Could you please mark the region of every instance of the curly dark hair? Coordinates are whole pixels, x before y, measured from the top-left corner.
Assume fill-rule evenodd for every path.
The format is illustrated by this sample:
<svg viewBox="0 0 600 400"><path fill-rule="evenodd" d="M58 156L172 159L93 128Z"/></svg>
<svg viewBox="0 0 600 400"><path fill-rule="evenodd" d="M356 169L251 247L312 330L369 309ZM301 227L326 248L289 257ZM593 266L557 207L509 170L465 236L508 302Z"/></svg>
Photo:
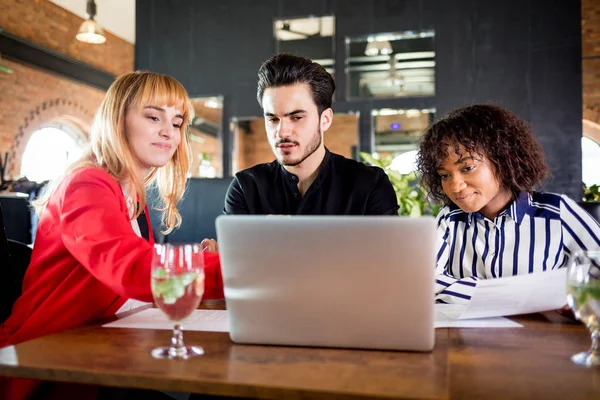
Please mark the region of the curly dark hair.
<svg viewBox="0 0 600 400"><path fill-rule="evenodd" d="M452 147L457 150L459 145L463 145L468 153L484 156L494 165L495 174L502 187L507 189L515 199L520 192L531 192L547 178L552 175L545 161L543 149L533 134L529 125L511 112L498 106L486 104L475 104L454 110L430 126L425 132L420 142L420 149L417 159L417 168L421 176L422 182L432 200L448 204L450 200L443 191L440 177L437 171L448 154L448 149Z"/></svg>

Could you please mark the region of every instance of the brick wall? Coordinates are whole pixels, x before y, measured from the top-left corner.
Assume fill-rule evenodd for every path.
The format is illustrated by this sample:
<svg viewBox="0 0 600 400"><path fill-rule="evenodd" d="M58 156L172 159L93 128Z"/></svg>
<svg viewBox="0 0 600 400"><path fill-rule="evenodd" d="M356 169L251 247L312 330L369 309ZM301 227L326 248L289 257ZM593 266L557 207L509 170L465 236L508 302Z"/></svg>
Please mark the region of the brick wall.
<svg viewBox="0 0 600 400"><path fill-rule="evenodd" d="M104 44L89 44L78 41L75 37L83 19L76 15L47 0L0 0L0 27L10 33L47 48L116 75L120 75L134 69L134 45L104 30L107 40Z"/></svg>
<svg viewBox="0 0 600 400"><path fill-rule="evenodd" d="M29 137L37 130L44 126L55 124L60 121L68 121L77 126L83 135L87 135L92 118L104 96L103 91L26 66L3 58L1 64L14 70L12 74L0 73L0 145L0 155L9 152L9 160L7 178L17 178L20 172L21 158Z"/></svg>
<svg viewBox="0 0 600 400"><path fill-rule="evenodd" d="M583 118L595 122L600 123L600 1L596 0L582 0L582 61L583 83Z"/></svg>
<svg viewBox="0 0 600 400"><path fill-rule="evenodd" d="M6 178L16 178L20 175L21 158L28 140L32 133L44 126L55 125L60 121L67 121L72 125L77 126L82 135L87 135L92 118L104 95L102 91L56 75L9 60L2 58L0 64L13 69L13 74L0 73L0 152L0 156L9 151L9 163ZM83 19L47 0L0 0L0 28L10 33L49 49L113 74L118 75L132 71L134 63L134 45L123 40L105 31L107 42L99 45L87 44L76 40L75 36Z"/></svg>
<svg viewBox="0 0 600 400"><path fill-rule="evenodd" d="M324 135L324 142L328 149L334 153L339 154L347 158L353 158L352 148L358 145L358 115L354 114L335 114L331 127Z"/></svg>

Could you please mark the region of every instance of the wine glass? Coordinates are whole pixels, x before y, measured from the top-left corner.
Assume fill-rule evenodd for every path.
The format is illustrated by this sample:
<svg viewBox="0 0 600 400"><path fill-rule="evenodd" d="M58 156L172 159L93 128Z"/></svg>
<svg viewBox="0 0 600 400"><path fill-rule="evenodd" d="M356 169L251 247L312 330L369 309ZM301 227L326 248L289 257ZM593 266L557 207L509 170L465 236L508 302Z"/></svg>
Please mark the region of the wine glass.
<svg viewBox="0 0 600 400"><path fill-rule="evenodd" d="M600 250L594 251L585 251L576 253L568 266L567 277L567 302L577 318L586 325L590 332L592 341L592 345L589 351L576 354L571 357L572 361L576 364L587 366L595 366L600 365Z"/></svg>
<svg viewBox="0 0 600 400"><path fill-rule="evenodd" d="M151 271L151 287L155 303L174 324L174 328L170 346L154 348L151 353L154 358L185 359L195 356L204 354L203 348L199 346L186 346L183 341L183 331L181 322L197 308L201 301L204 291L204 258L202 249L199 243L193 244L156 244Z"/></svg>

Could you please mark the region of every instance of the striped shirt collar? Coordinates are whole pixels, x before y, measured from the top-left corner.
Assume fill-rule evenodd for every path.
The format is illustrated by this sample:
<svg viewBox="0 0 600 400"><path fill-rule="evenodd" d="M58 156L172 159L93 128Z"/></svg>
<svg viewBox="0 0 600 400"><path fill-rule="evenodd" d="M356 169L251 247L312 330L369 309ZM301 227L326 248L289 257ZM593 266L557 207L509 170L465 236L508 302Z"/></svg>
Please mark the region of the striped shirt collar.
<svg viewBox="0 0 600 400"><path fill-rule="evenodd" d="M518 225L522 221L525 215L531 214L536 210L532 205L532 199L530 193L526 192L521 192L517 198L517 199L512 202L509 207L502 211L498 216L505 215L511 217Z"/></svg>
<svg viewBox="0 0 600 400"><path fill-rule="evenodd" d="M496 219L506 216L514 220L516 224L520 224L524 217L526 215L534 213L535 209L532 204L532 200L531 195L527 192L521 192L516 200L512 201L505 209L500 212ZM452 203L449 205L451 214L455 215L460 214L464 214L464 220L468 228L472 221L476 219L482 220L486 218L479 212L466 213L459 208L456 204Z"/></svg>

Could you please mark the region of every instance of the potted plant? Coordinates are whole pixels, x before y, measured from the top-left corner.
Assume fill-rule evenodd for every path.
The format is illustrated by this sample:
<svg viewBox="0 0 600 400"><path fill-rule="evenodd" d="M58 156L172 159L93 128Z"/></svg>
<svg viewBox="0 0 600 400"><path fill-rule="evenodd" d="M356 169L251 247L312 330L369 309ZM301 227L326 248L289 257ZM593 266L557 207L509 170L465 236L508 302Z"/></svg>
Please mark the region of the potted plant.
<svg viewBox="0 0 600 400"><path fill-rule="evenodd" d="M600 185L596 184L592 185L589 188L584 182L583 185L583 201L586 202L600 202Z"/></svg>
<svg viewBox="0 0 600 400"><path fill-rule="evenodd" d="M600 185L596 184L592 185L589 187L583 182L583 200L577 203L586 211L600 223Z"/></svg>
<svg viewBox="0 0 600 400"><path fill-rule="evenodd" d="M398 215L417 217L423 215L436 215L442 205L430 203L427 198L427 194L419 183L419 180L415 172L406 174L402 174L390 168L393 159L391 155L386 155L376 159L372 154L361 152L360 155L366 163L382 168L388 176L396 194L399 207Z"/></svg>

